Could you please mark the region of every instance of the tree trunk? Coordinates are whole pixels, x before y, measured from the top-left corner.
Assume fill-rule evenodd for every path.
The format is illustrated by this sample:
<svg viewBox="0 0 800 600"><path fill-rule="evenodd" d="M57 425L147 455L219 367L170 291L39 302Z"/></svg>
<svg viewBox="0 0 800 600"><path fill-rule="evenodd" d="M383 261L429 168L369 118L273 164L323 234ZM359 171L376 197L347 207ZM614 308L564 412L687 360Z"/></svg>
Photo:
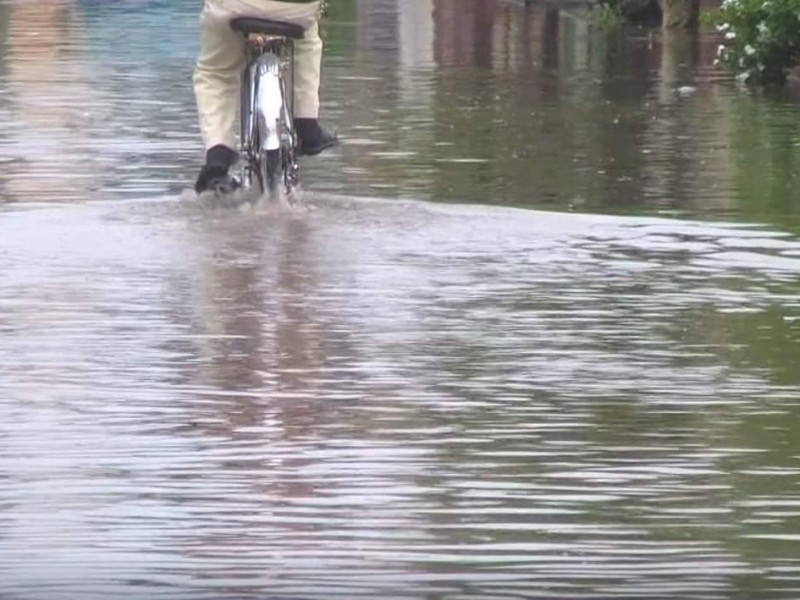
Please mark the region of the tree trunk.
<svg viewBox="0 0 800 600"><path fill-rule="evenodd" d="M663 0L663 27L670 29L693 29L697 27L699 22L700 6L700 0Z"/></svg>

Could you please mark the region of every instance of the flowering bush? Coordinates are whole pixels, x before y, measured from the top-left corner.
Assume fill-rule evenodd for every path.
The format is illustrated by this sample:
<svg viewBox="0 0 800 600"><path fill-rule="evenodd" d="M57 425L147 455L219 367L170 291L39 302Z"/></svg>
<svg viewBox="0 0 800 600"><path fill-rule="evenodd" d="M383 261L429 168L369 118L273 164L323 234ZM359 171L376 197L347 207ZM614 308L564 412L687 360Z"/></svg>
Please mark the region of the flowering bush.
<svg viewBox="0 0 800 600"><path fill-rule="evenodd" d="M762 83L783 82L786 78L788 70L796 66L800 60L800 0L724 0L720 8L711 18L724 38L718 50L718 60L732 68L741 80Z"/></svg>

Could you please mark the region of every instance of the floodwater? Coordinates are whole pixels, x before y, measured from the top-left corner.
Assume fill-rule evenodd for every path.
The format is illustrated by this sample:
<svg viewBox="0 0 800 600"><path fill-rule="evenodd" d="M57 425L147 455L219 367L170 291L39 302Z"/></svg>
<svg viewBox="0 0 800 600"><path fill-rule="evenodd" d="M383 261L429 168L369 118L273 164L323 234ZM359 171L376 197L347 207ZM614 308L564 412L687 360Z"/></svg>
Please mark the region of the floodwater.
<svg viewBox="0 0 800 600"><path fill-rule="evenodd" d="M302 207L255 214L202 208L189 193L201 154L190 83L199 1L0 0L0 596L4 600L183 599L748 599L800 597L800 220L800 105L794 92L749 94L713 68L714 40L663 39L658 31L601 32L578 9L547 11L491 0L367 0L335 2L327 27L324 112L346 141L338 150L304 162Z"/></svg>

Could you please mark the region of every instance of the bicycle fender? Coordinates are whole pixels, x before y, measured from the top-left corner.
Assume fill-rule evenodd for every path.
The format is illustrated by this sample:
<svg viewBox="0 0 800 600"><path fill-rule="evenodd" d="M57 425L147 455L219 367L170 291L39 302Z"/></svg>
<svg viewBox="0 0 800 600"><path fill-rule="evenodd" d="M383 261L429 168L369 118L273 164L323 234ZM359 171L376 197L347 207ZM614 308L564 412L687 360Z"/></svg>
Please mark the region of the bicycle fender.
<svg viewBox="0 0 800 600"><path fill-rule="evenodd" d="M281 136L280 125L283 102L280 79L280 61L276 55L269 53L265 53L258 59L258 87L256 104L258 113L257 118L263 129L260 137L262 150L276 150L280 148L280 140Z"/></svg>

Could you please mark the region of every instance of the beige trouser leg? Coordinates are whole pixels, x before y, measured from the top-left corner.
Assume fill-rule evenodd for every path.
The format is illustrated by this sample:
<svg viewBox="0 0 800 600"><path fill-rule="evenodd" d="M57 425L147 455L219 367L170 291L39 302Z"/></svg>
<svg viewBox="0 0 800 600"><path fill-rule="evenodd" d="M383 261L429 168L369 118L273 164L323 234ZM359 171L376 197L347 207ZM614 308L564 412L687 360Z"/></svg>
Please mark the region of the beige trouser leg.
<svg viewBox="0 0 800 600"><path fill-rule="evenodd" d="M301 118L319 118L319 94L322 45L318 29L319 2L303 3L290 3L272 0L205 0L205 6L201 16L201 49L194 75L194 86L203 138L207 149L220 144L236 150L239 118L241 76L245 60L245 43L243 37L230 29L230 21L239 16L257 17L293 23L306 27L305 39L295 41L295 63L294 116Z"/></svg>

